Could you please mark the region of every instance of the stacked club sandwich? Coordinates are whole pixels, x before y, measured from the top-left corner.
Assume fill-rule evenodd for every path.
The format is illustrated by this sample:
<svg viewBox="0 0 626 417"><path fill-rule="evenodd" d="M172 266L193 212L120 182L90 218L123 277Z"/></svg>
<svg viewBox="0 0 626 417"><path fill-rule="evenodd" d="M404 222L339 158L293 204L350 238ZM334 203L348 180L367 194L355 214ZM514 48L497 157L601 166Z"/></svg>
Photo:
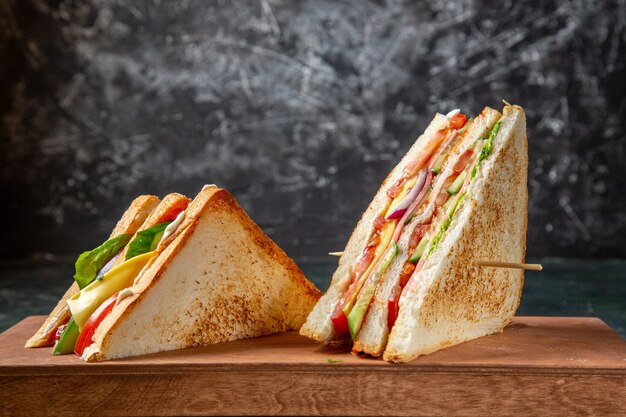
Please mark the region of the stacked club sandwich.
<svg viewBox="0 0 626 417"><path fill-rule="evenodd" d="M347 244L327 292L319 301L300 330L301 334L324 343L339 340L352 340L354 352L384 357L389 362L407 362L419 356L481 336L501 331L514 315L520 300L523 283L523 270L478 267L475 262L481 260L524 262L527 213L527 148L525 117L522 107L507 104L502 113L487 107L478 116L469 119L457 110L444 115L437 114L426 130L386 179L363 215Z"/></svg>
<svg viewBox="0 0 626 417"><path fill-rule="evenodd" d="M26 347L54 346L54 354L76 353L88 361L111 359L259 336L300 328L320 294L291 259L252 221L227 191L209 184L192 200L179 194L170 194L161 201L155 196L143 196L136 198L123 216L107 241L93 250L81 254L76 263L75 281L35 335L27 342Z"/></svg>

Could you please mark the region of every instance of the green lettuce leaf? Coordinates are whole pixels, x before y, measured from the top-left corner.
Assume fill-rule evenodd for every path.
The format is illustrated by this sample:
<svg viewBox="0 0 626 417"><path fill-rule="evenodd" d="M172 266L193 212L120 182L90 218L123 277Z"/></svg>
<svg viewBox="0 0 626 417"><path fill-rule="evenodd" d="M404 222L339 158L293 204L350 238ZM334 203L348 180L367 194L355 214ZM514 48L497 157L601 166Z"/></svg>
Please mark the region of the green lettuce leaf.
<svg viewBox="0 0 626 417"><path fill-rule="evenodd" d="M435 251L440 241L452 222L452 218L460 204L465 196L464 192L458 199L448 214L447 218L443 222L438 232L435 236L431 242L427 256L428 257L431 253Z"/></svg>
<svg viewBox="0 0 626 417"><path fill-rule="evenodd" d="M426 256L428 256L435 251L440 241L452 222L452 219L458 207L464 198L466 193L463 193L458 199L448 214L447 218L444 220L437 233L433 238ZM491 152L493 141L497 134L500 128L500 122L497 122L490 132L487 138L485 138L486 142L470 174L470 181L473 180L478 170L480 164Z"/></svg>
<svg viewBox="0 0 626 417"><path fill-rule="evenodd" d="M490 153L492 148L493 140L497 134L500 128L500 122L497 122L494 126L489 135L485 144L471 173L470 179L473 179L477 173L479 165Z"/></svg>
<svg viewBox="0 0 626 417"><path fill-rule="evenodd" d="M108 240L93 250L84 252L80 255L75 264L75 273L74 278L81 290L91 283L96 277L99 270L103 268L105 264L111 260L129 241L131 236L127 234L122 234Z"/></svg>
<svg viewBox="0 0 626 417"><path fill-rule="evenodd" d="M151 251L155 249L164 233L165 229L172 221L165 221L142 231L138 232L136 237L130 242L126 257L126 261L134 257Z"/></svg>

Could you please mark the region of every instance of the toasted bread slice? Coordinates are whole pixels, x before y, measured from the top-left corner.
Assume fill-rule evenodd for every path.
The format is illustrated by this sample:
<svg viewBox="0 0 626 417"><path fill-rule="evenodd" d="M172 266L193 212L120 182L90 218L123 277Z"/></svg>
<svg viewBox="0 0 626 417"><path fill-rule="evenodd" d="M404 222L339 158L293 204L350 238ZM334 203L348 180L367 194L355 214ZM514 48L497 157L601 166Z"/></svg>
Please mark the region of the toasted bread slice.
<svg viewBox="0 0 626 417"><path fill-rule="evenodd" d="M301 334L317 341L326 343L338 338L333 329L331 317L336 305L350 284L351 272L356 262L366 245L373 228L374 221L388 202L386 191L390 185L395 183L403 174L403 170L410 162L414 160L421 149L433 141L438 131L447 127L449 122L444 115L436 114L424 133L416 141L404 157L383 182L379 190L363 215L353 232L339 261L338 267L334 274L329 288L314 308L304 325L300 330Z"/></svg>
<svg viewBox="0 0 626 417"><path fill-rule="evenodd" d="M500 129L494 140L491 152L481 165L439 246L429 257L418 275L403 291L399 304L399 315L390 335L384 354L385 361L406 362L426 354L478 337L501 331L514 315L519 305L523 284L523 271L513 269L478 267L473 264L477 260L489 260L509 262L523 262L525 253L525 237L527 221L527 169L528 161L525 116L522 107L507 105L503 112L504 116L500 121Z"/></svg>
<svg viewBox="0 0 626 417"><path fill-rule="evenodd" d="M136 237L137 233L163 222L174 220L181 211L185 210L191 201L191 199L183 195L176 193L170 193L164 197L162 201L158 204L143 223L139 229L135 231L135 236L131 237L131 242ZM120 255L114 263L114 266L118 266L125 261L128 250L128 244L122 251Z"/></svg>
<svg viewBox="0 0 626 417"><path fill-rule="evenodd" d="M66 323L69 319L71 314L67 305L66 301L78 292L79 288L75 281L73 283L60 300L39 329L26 343L25 347L30 348L49 346L54 344L53 336L59 326ZM109 238L113 238L122 234L135 234L150 214L161 201L158 197L150 195L144 195L136 198L122 216L113 230Z"/></svg>
<svg viewBox="0 0 626 417"><path fill-rule="evenodd" d="M297 266L248 216L228 192L212 185L202 190L186 210L184 219L169 242L159 245L154 262L147 267L131 289L133 294L121 301L97 328L93 338L94 343L84 350L83 359L90 361L112 359L265 335L299 328L321 294L305 277Z"/></svg>
<svg viewBox="0 0 626 417"><path fill-rule="evenodd" d="M380 281L373 299L368 309L359 333L354 341L353 352L361 352L376 356L382 356L387 343L388 333L388 301L392 294L393 289L398 285L402 269L410 257L409 248L409 238L420 221L414 221L404 228L397 243L399 248L398 254L393 261ZM467 133L462 139L458 141L448 155L443 171L435 178L430 200L425 203L422 211L427 212L434 208L435 198L444 187L449 176L453 174L453 169L456 161L481 138L486 137L495 124L502 115L496 110L486 107L474 120ZM415 217L421 217L418 211Z"/></svg>

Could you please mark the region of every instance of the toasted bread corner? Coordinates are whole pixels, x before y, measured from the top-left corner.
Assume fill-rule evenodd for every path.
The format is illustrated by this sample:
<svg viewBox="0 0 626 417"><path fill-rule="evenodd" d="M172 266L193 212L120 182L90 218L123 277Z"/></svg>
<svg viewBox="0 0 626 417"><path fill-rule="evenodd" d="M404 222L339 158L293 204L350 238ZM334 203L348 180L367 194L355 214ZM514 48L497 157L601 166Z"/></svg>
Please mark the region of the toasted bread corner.
<svg viewBox="0 0 626 417"><path fill-rule="evenodd" d="M98 327L94 336L94 343L83 355L84 360L95 361L220 342L298 329L319 297L320 292L303 274L297 266L250 218L227 191L214 187L207 187L189 204L184 218L174 234L173 240L157 253L155 258L132 289L134 294L120 302ZM130 338L135 340L134 346L128 346L123 342Z"/></svg>
<svg viewBox="0 0 626 417"><path fill-rule="evenodd" d="M67 322L71 315L68 307L66 301L79 292L79 287L74 281L44 322L35 334L26 342L25 347L30 348L52 346L55 342L49 337L52 330L46 331L48 329L54 329L60 325ZM160 200L158 197L150 195L143 195L134 199L130 205L126 210L111 233L110 239L122 234L134 234L142 225L146 219L158 204Z"/></svg>

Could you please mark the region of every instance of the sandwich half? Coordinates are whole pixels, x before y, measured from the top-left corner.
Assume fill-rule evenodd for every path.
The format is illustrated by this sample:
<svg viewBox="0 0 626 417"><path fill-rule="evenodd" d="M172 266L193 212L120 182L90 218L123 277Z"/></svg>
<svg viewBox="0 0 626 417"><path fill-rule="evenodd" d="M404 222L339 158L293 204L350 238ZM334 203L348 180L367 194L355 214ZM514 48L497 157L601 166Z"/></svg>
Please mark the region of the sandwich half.
<svg viewBox="0 0 626 417"><path fill-rule="evenodd" d="M439 241L430 243L427 257L420 271L414 273L399 300L399 313L390 335L384 354L384 360L395 362L408 362L419 356L472 339L501 331L514 316L520 302L523 285L523 270L499 268L477 267L474 262L484 260L494 260L515 263L524 262L528 204L527 183L528 157L525 114L521 107L507 105L498 124L499 130L485 146L491 149L478 166L474 178L462 193L457 208L449 213L450 223L441 229L444 233L439 236Z"/></svg>
<svg viewBox="0 0 626 417"><path fill-rule="evenodd" d="M502 116L500 112L487 107L469 123L463 134L457 134L450 144L450 150L444 153L443 158L436 167L432 161L430 188L415 210L396 227L396 238L397 253L386 269L380 272L374 295L366 311L362 311L363 317L361 326L354 340L353 351L366 353L375 356L381 356L386 346L388 334L394 323L398 308L397 300L409 278L416 268L428 242L428 238L434 236L440 223L444 221L446 210L460 193L452 185L456 180L459 185L463 176L463 170L469 170L473 160L479 157L478 147L484 144L482 139L488 136L495 124Z"/></svg>
<svg viewBox="0 0 626 417"><path fill-rule="evenodd" d="M113 286L122 284L124 275L129 273L129 268L116 268L128 258L149 251L157 243L168 224L172 222L191 200L179 194L173 193L161 200L153 196L142 196L135 200L114 231L114 236L96 249L81 254L75 264L76 272L74 276L75 282L57 305L57 314L52 313L57 321L63 313L64 323L54 323L59 329L50 333L50 343L54 344L53 355L72 353L85 318L86 310L77 315L72 309L75 300L83 294L93 297L102 297L113 288L110 284L104 285L105 277L109 282L111 274L118 279ZM136 260L130 264L139 265ZM47 330L53 326L48 324Z"/></svg>
<svg viewBox="0 0 626 417"><path fill-rule="evenodd" d="M86 269L85 275L101 273L105 266L110 269L111 265L107 264L122 251L129 240L139 229L160 201L158 197L150 195L144 195L136 198L124 213L113 230L108 240L97 248L84 253L79 259L77 273L82 273L81 269ZM62 297L48 317L37 331L26 343L25 347L30 348L50 346L54 345L54 338L58 328L67 324L71 315L66 301L80 291L79 283L75 280Z"/></svg>
<svg viewBox="0 0 626 417"><path fill-rule="evenodd" d="M300 328L321 294L295 264L248 216L228 192L215 186L205 186L195 199L168 226L156 245L149 252L133 255L132 241L128 248L126 260L104 276L102 285L118 281L116 274L123 275L126 285L107 298L84 294L69 300L71 310L79 319L82 327L74 350L86 361L99 361L260 336ZM94 308L95 297L99 305Z"/></svg>
<svg viewBox="0 0 626 417"><path fill-rule="evenodd" d="M381 258L384 250L379 244L381 240L381 218L389 208L392 199L387 193L407 175L416 176L413 169L405 173L405 168L415 167L419 168L432 157L432 149L439 146L443 140L442 136L449 127L449 120L443 115L437 114L427 128L383 182L370 204L366 209L348 241L334 273L329 288L316 305L300 330L301 334L317 341L326 343L338 339L346 339L350 337L347 320L340 316L340 301L362 281L367 274L371 272L374 263ZM391 239L387 235L385 239Z"/></svg>
<svg viewBox="0 0 626 417"><path fill-rule="evenodd" d="M507 105L502 114L489 108L469 121L457 111L435 117L430 126L384 183L352 235L327 293L316 306L301 330L302 334L323 342L339 339L352 340L354 353L362 352L396 362L410 361L418 356L480 336L500 331L513 316L519 304L523 279L522 271L477 267L473 263L482 259L521 263L524 257L527 210L527 150L524 112L520 107Z"/></svg>

